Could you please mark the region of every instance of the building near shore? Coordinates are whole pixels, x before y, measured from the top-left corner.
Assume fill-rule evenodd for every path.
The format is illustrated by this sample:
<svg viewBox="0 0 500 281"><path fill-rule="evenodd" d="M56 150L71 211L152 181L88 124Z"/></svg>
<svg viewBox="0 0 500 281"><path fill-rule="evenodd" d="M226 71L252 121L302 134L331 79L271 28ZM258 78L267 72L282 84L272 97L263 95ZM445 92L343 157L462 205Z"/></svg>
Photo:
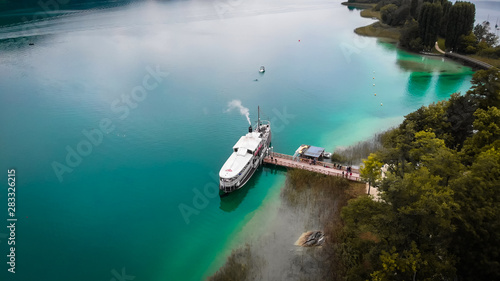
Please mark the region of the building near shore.
<svg viewBox="0 0 500 281"><path fill-rule="evenodd" d="M324 157L325 148L315 146L305 145L301 145L296 151L294 155L293 156L293 160L296 161L300 161L300 159L314 160L319 161L323 159Z"/></svg>

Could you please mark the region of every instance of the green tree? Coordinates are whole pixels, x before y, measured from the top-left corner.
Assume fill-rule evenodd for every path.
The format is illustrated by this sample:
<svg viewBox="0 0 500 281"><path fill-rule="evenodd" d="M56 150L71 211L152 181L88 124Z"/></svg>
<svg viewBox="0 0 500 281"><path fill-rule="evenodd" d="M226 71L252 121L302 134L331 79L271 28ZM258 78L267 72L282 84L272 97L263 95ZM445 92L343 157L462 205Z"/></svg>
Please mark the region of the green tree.
<svg viewBox="0 0 500 281"><path fill-rule="evenodd" d="M473 54L477 52L477 39L475 35L471 32L469 35L461 35L459 41L458 48L458 52L469 54Z"/></svg>
<svg viewBox="0 0 500 281"><path fill-rule="evenodd" d="M446 147L443 139L436 138L435 134L431 132L421 131L415 134L415 140L412 144L412 148L410 151L410 157L416 169L423 167L426 167L432 175L438 176L442 179L438 183L444 186L448 185L449 181L457 177L461 167L459 159L456 154L456 152Z"/></svg>
<svg viewBox="0 0 500 281"><path fill-rule="evenodd" d="M449 12L451 8L453 5L451 2L446 0L447 1L442 1L443 12L443 16L441 20L441 26L439 31L439 35L444 38L446 37L448 21L449 19Z"/></svg>
<svg viewBox="0 0 500 281"><path fill-rule="evenodd" d="M448 132L448 129L450 125L447 119L446 114L446 107L447 103L443 101L431 104L428 106L423 106L417 110L405 116L405 119L401 125L408 128L412 122L411 126L414 133L421 131L427 131L435 133L437 137L442 139L448 142L451 138ZM410 138L409 141L413 142L415 138Z"/></svg>
<svg viewBox="0 0 500 281"><path fill-rule="evenodd" d="M392 20L391 23L392 26L401 26L405 24L405 22L409 19L410 9L409 5L401 5L394 13L394 15Z"/></svg>
<svg viewBox="0 0 500 281"><path fill-rule="evenodd" d="M428 49L434 46L437 38L438 33L440 29L441 19L443 15L442 7L440 3L429 3L427 2L422 5L419 15L418 20L419 24L420 38L422 38L422 44Z"/></svg>
<svg viewBox="0 0 500 281"><path fill-rule="evenodd" d="M450 125L445 129L450 138L446 142L447 147L460 151L465 141L468 137L472 136L473 130L474 113L477 109L477 105L469 94L463 95L454 92L446 104L446 112L444 118Z"/></svg>
<svg viewBox="0 0 500 281"><path fill-rule="evenodd" d="M467 92L471 97L475 99L479 107L485 109L489 106L494 106L500 109L500 73L497 68L493 68L488 70L481 70L476 72L473 76L471 82L472 86L470 90Z"/></svg>
<svg viewBox="0 0 500 281"><path fill-rule="evenodd" d="M500 274L500 194L500 150L492 148L481 153L468 171L463 173L462 177L450 183L454 190L455 201L459 203L460 207L456 220L457 232L453 237L452 250L459 260L457 267L459 275L464 280L500 280Z"/></svg>
<svg viewBox="0 0 500 281"><path fill-rule="evenodd" d="M463 160L466 164L471 164L480 153L492 148L500 149L500 110L495 107L489 107L487 110L479 109L474 113L475 119L473 125L475 132L472 136L465 141L463 149L461 153Z"/></svg>
<svg viewBox="0 0 500 281"><path fill-rule="evenodd" d="M469 2L462 2L458 1L450 9L448 15L448 20L445 41L446 48L453 50L457 50L460 38L460 36L469 34L472 32L475 19L475 5Z"/></svg>
<svg viewBox="0 0 500 281"><path fill-rule="evenodd" d="M417 18L418 14L418 12L419 0L411 0L410 7L410 15L415 19Z"/></svg>
<svg viewBox="0 0 500 281"><path fill-rule="evenodd" d="M383 165L383 163L378 160L375 154L373 154L373 153L369 155L367 159L363 161L364 165L363 166L360 170L360 174L361 178L367 181L368 181L369 186L368 195L370 192L370 188L372 185L376 186L380 180L381 178L381 169Z"/></svg>
<svg viewBox="0 0 500 281"><path fill-rule="evenodd" d="M419 39L419 25L417 21L413 19L406 23L401 32L400 40L399 42L401 47L409 49L413 51L418 51L422 50L421 38L420 40L420 44L417 43L419 42L412 42L415 44L411 44L412 41L417 39L418 37Z"/></svg>
<svg viewBox="0 0 500 281"><path fill-rule="evenodd" d="M380 260L382 264L382 269L374 272L371 275L373 281L382 281L394 279L394 276L398 276L399 279L406 280L416 279L417 272L421 266L421 265L427 263L422 258L422 256L414 241L412 241L410 250L404 250L402 254L398 253L396 248L393 246L389 252L383 251L380 256Z"/></svg>
<svg viewBox="0 0 500 281"><path fill-rule="evenodd" d="M382 22L383 22L390 25L395 15L395 13L398 8L395 4L389 4L387 5L382 7L380 10Z"/></svg>
<svg viewBox="0 0 500 281"><path fill-rule="evenodd" d="M487 21L485 21L481 24L477 24L474 28L473 32L475 36L477 39L477 43L481 42L481 41L485 42L488 46L488 47L492 47L496 45L498 40L498 36L495 35L495 33L490 32L490 23Z"/></svg>
<svg viewBox="0 0 500 281"><path fill-rule="evenodd" d="M425 167L421 166L401 178L390 175L383 182L379 189L382 193L381 200L388 203L393 211L396 218L393 224L392 234L387 238L388 244L394 246L400 251L406 249L414 240L427 264L420 269L419 279L433 278L437 273L450 279L454 276L455 270L453 266L455 262L454 257L449 252L450 238L456 228L452 222L459 205L454 202L452 189L448 186L443 186L441 177L434 175ZM397 280L409 280L403 278Z"/></svg>

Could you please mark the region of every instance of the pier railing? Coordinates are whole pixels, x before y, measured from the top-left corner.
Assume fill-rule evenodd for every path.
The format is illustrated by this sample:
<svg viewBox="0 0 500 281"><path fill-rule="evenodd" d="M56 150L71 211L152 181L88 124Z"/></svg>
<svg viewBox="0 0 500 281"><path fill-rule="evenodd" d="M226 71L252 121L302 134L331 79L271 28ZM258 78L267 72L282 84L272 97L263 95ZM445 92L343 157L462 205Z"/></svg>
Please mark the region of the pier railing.
<svg viewBox="0 0 500 281"><path fill-rule="evenodd" d="M479 68L485 69L489 69L493 67L493 66L489 64L470 57L454 53L446 52L444 56L449 57L457 59L467 63L475 66Z"/></svg>
<svg viewBox="0 0 500 281"><path fill-rule="evenodd" d="M274 152L270 154L271 156L279 158L284 159L295 161L295 162L300 163L308 164L308 160L306 159L299 158L295 160L293 158L293 156ZM328 168L336 169L342 171L347 171L347 167L346 166L342 166L341 165L340 170L335 163L326 162L322 161L316 161L315 165L322 166ZM351 168L351 172L360 174L359 173L359 169L353 168Z"/></svg>
<svg viewBox="0 0 500 281"><path fill-rule="evenodd" d="M264 162L270 164L291 168L300 169L323 174L331 176L343 177L350 180L355 181L361 181L360 175L357 169L353 169L348 173L345 169L347 168L342 166L342 169L339 169L334 166L334 164L320 161L317 161L316 164L309 163L308 161L297 161L293 159L293 156L279 153L271 153L270 155L264 158Z"/></svg>

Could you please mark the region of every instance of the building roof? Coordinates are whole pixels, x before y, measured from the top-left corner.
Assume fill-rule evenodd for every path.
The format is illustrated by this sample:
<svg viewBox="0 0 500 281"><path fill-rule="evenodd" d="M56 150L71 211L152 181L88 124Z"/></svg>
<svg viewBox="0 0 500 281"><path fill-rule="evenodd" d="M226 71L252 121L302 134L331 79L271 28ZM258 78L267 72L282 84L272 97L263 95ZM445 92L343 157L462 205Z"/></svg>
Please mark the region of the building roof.
<svg viewBox="0 0 500 281"><path fill-rule="evenodd" d="M253 133L248 133L240 138L237 143L233 146L233 150L240 148L244 148L249 150L253 152L257 149L262 139L258 136L261 135L257 132L251 132Z"/></svg>
<svg viewBox="0 0 500 281"><path fill-rule="evenodd" d="M316 158L320 156L325 150L325 149L321 147L311 146L303 153L304 156Z"/></svg>

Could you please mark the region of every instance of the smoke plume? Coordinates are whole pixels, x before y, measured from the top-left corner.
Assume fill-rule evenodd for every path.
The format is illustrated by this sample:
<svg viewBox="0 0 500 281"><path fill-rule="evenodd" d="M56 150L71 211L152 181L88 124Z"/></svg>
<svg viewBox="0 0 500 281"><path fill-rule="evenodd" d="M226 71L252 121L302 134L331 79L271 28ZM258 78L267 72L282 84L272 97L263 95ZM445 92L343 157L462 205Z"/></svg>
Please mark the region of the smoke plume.
<svg viewBox="0 0 500 281"><path fill-rule="evenodd" d="M249 109L243 106L240 100L233 100L229 102L228 103L228 107L225 112L229 112L233 110L234 109L238 109L240 113L240 114L245 116L250 126L251 124L251 123L249 115Z"/></svg>

